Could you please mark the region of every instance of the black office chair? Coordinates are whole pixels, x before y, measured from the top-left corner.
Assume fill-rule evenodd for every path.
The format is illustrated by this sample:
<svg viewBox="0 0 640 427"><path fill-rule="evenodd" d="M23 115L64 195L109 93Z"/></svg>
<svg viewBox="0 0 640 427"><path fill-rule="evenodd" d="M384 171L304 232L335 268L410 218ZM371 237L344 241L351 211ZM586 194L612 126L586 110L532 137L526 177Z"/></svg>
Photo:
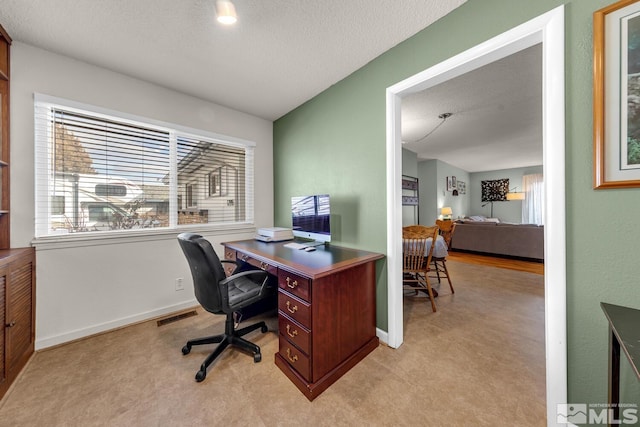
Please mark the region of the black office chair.
<svg viewBox="0 0 640 427"><path fill-rule="evenodd" d="M191 233L182 233L178 235L178 240L190 266L194 284L195 295L198 301L205 310L214 314L226 314L225 330L224 334L190 340L186 344L181 350L184 355L190 353L192 346L197 345L219 343L213 352L205 359L195 377L196 381L200 382L205 379L208 367L223 351L227 346L232 345L254 354L254 363L261 362L260 347L241 337L259 328L263 334L269 331L264 321L236 330L234 326L234 313L262 299L273 295L275 289L268 285L269 274L262 270L249 270L238 272L239 264L234 261L226 260L220 260L209 241L199 235ZM226 277L223 267L222 262L236 263L237 267L232 276Z"/></svg>

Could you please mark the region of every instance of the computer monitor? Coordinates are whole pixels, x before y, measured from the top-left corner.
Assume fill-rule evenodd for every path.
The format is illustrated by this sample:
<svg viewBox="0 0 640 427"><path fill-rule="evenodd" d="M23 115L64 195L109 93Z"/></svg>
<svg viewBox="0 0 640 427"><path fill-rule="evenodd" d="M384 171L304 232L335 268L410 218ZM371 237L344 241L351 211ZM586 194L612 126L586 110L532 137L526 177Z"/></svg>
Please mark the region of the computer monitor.
<svg viewBox="0 0 640 427"><path fill-rule="evenodd" d="M294 236L300 238L313 240L320 243L330 242L331 238L330 227L330 198L327 193L322 195L296 196L292 197L291 207L292 219L292 227Z"/></svg>

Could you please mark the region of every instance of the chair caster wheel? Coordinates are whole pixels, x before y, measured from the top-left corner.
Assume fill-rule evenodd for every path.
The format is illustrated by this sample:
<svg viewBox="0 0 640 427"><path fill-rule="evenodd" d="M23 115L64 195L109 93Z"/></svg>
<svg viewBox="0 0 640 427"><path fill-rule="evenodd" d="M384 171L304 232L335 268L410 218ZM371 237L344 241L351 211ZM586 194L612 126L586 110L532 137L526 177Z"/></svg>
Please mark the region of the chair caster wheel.
<svg viewBox="0 0 640 427"><path fill-rule="evenodd" d="M268 327L265 325L261 327L261 332L264 333L268 332Z"/></svg>
<svg viewBox="0 0 640 427"><path fill-rule="evenodd" d="M206 377L206 371L201 370L197 372L195 378L196 382L202 382Z"/></svg>
<svg viewBox="0 0 640 427"><path fill-rule="evenodd" d="M189 346L185 345L182 349L182 354L185 355L189 354L191 349Z"/></svg>
<svg viewBox="0 0 640 427"><path fill-rule="evenodd" d="M254 363L258 363L260 362L262 358L260 353L256 353L258 354L254 354Z"/></svg>

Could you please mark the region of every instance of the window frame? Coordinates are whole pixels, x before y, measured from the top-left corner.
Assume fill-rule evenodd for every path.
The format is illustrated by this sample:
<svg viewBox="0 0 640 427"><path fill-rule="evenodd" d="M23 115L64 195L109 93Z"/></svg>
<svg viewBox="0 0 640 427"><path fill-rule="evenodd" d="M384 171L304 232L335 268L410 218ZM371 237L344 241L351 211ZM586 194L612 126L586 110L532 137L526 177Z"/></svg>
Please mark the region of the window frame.
<svg viewBox="0 0 640 427"><path fill-rule="evenodd" d="M52 96L36 93L34 97L34 115L35 133L34 137L35 161L35 210L36 224L34 228L35 236L31 244L47 246L61 243L63 247L104 243L111 244L115 240L150 240L163 239L180 231L203 232L213 234L227 234L231 232L242 232L255 229L254 221L255 179L254 154L256 142L211 132L104 108ZM54 234L50 231L43 235L41 228L49 228L50 220L41 218L50 216L49 178L41 179L42 170L38 168L38 164L46 164L50 159L48 152L50 137L50 131L43 135L37 130L41 121L40 110L57 108L102 119L169 132L170 137L169 226L158 228L123 230L97 231L77 233ZM178 202L180 195L177 186L178 179L177 160L177 140L182 137L196 139L242 149L245 153L245 168L244 187L245 209L244 219L239 221L201 224L178 224ZM186 204L184 196L181 201Z"/></svg>

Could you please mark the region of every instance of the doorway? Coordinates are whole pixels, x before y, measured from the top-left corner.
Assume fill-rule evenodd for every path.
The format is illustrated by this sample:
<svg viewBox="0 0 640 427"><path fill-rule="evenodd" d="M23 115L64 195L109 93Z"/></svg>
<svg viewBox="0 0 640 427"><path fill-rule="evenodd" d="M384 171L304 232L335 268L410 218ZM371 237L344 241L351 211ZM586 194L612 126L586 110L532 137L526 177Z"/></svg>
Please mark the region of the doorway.
<svg viewBox="0 0 640 427"><path fill-rule="evenodd" d="M567 394L566 317L565 175L564 85L564 6L555 9L417 74L387 89L387 190L388 336L381 338L396 349L403 343L403 312L402 289L401 240L396 237L401 234L402 221L400 188L402 169L401 140L401 102L403 97L416 93L542 42L543 58L543 168L545 179L545 327L547 422L554 422L558 403L566 403Z"/></svg>

